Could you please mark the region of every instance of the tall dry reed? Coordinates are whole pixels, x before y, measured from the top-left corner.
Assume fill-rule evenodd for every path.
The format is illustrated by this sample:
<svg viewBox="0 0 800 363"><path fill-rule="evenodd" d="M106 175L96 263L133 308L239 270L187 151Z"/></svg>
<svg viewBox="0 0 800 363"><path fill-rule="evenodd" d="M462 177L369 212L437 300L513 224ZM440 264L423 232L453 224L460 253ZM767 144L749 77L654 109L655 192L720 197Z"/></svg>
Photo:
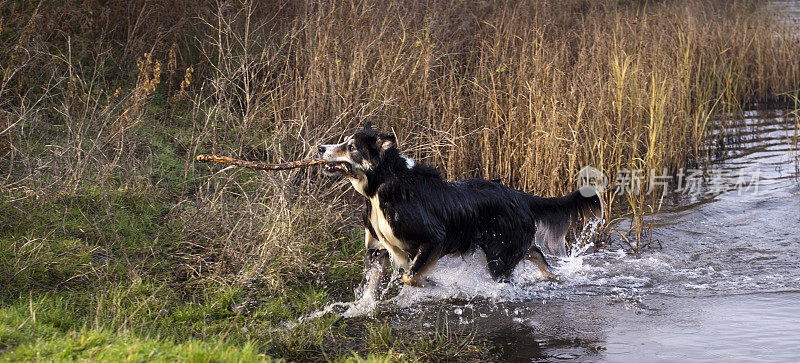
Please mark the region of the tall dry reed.
<svg viewBox="0 0 800 363"><path fill-rule="evenodd" d="M382 129L396 133L402 152L441 169L449 180L471 176L502 179L505 184L549 197L575 189L577 173L584 166L594 166L613 179L620 170L674 170L706 161L710 135L724 134L725 118L737 117L748 105L786 102L778 95L800 86L800 40L755 1L514 1L469 3L460 1L351 1L267 2L249 1L185 2L142 0L88 5L82 3L5 5L2 38L3 81L0 85L0 147L5 197L14 208L34 208L49 195L89 188L148 191L173 205L161 219L176 230L176 273L181 279L202 276L263 277L276 292L297 273L320 273L326 264L346 262L319 259L357 229L359 199L343 184L321 179L313 170L260 175L244 171L217 172L194 162L193 154L211 152L267 161L282 161L312 156L315 145L349 132L370 120ZM635 230L621 234L637 250L648 226L646 216L660 208L659 192L617 195L611 188L606 193L608 219L631 216Z"/></svg>

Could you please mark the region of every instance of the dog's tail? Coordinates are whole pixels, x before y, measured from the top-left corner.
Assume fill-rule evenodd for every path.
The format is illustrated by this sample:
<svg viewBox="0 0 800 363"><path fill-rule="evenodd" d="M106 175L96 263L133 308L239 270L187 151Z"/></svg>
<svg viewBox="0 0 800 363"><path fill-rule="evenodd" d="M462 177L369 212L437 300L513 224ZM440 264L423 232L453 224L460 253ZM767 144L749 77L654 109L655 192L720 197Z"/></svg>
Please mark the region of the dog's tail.
<svg viewBox="0 0 800 363"><path fill-rule="evenodd" d="M535 242L543 252L553 255L566 256L566 244L565 237L569 229L573 224L588 218L603 218L603 203L597 190L591 186L585 186L563 197L544 198L532 196L530 200L530 207L536 221L536 227Z"/></svg>

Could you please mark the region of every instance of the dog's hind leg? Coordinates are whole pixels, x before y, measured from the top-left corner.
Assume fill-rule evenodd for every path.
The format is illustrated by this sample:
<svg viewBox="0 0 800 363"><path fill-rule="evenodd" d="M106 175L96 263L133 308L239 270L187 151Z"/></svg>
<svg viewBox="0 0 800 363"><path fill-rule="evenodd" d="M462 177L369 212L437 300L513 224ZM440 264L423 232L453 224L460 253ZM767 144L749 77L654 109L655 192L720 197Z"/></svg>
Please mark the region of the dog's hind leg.
<svg viewBox="0 0 800 363"><path fill-rule="evenodd" d="M538 267L541 272L542 276L546 279L551 279L554 277L551 266L547 262L544 255L540 249L536 245L532 244L527 253L526 258L532 262Z"/></svg>

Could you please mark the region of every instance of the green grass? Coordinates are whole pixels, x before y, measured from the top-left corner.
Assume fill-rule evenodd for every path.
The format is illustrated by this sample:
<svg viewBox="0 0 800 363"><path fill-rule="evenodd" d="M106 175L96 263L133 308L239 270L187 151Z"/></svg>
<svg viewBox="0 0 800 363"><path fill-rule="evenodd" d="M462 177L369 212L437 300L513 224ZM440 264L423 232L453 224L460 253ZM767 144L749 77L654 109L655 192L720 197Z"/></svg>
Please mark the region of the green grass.
<svg viewBox="0 0 800 363"><path fill-rule="evenodd" d="M86 188L73 193L62 192L46 200L40 200L32 203L0 204L0 257L0 273L9 288L0 293L3 298L16 291L74 287L98 278L110 278L130 272L132 259L137 261L134 267L154 272L163 267L157 259L143 259L138 257L149 253L159 246L169 233L169 229L164 227L162 216L170 206L157 197L140 192L115 189L105 190L94 188Z"/></svg>
<svg viewBox="0 0 800 363"><path fill-rule="evenodd" d="M2 361L63 360L124 361L139 361L143 362L158 361L226 362L237 361L272 361L257 350L252 344L232 345L221 341L211 342L192 339L179 343L163 339L139 336L134 334L110 332L102 329L80 329L67 333L55 333L44 335L34 341L22 344L0 357ZM10 328L3 325L0 329L4 330Z"/></svg>
<svg viewBox="0 0 800 363"><path fill-rule="evenodd" d="M221 331L223 322L230 322L232 313L221 307L229 301L231 292L223 291L201 303L178 305L169 301L178 301L177 296L152 285L140 283L128 287L120 286L110 289L64 293L29 294L10 301L0 308L0 346L5 352L2 358L10 360L53 359L148 360L180 360L223 361L262 358L253 344L246 341L235 344L222 339L206 340L196 337Z"/></svg>
<svg viewBox="0 0 800 363"><path fill-rule="evenodd" d="M475 357L483 354L481 342L443 330L428 334L393 329L388 324L367 318L360 318L343 321L331 315L303 323L287 324L319 307L327 295L318 290L298 291L289 296L260 302L254 310L245 314L234 313L230 307L241 297L241 290L222 287L205 291L205 295L193 301L182 300L180 296L166 287L143 283L133 285L79 292L31 294L6 301L0 309L0 360L64 360L81 359L104 360L192 360L209 361L260 360L272 355L293 360L322 359L353 361L366 357L380 361L424 357Z"/></svg>
<svg viewBox="0 0 800 363"><path fill-rule="evenodd" d="M475 356L482 354L471 341L441 333L421 334L396 330L377 319L365 318L343 321L332 315L301 323L298 319L334 301L353 299L352 289L362 278L362 232L356 227L318 252L322 264L294 273L307 278L287 282L278 294L257 280L243 282L234 278L198 276L183 280L176 278L174 266L182 262L175 257L176 226L165 217L173 206L164 196L143 191L87 188L70 193L62 192L50 198L27 203L2 204L0 235L0 275L6 283L0 297L0 360L17 360L239 361L266 360L273 356L295 360L324 359L347 361L374 361L403 360L428 354L432 357ZM303 229L321 228L309 220Z"/></svg>

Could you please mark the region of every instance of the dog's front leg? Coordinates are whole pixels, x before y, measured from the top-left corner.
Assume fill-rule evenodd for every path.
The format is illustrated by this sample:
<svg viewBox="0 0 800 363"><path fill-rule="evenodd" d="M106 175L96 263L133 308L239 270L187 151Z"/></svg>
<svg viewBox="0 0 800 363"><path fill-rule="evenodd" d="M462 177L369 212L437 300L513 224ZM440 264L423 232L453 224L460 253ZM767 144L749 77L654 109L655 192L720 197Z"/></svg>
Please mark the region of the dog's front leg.
<svg viewBox="0 0 800 363"><path fill-rule="evenodd" d="M383 248L380 243L372 234L368 228L365 228L365 235L366 252L365 259L365 281L363 289L363 297L368 297L375 298L379 289L384 270L389 262L389 254L387 250Z"/></svg>
<svg viewBox="0 0 800 363"><path fill-rule="evenodd" d="M424 273L433 266L440 256L440 249L434 247L430 244L423 244L414 258L409 269L402 275L402 281L407 285L419 287L424 287L430 284L423 276Z"/></svg>
<svg viewBox="0 0 800 363"><path fill-rule="evenodd" d="M363 295L362 297L369 297L376 298L385 267L388 265L389 257L388 251L384 249L371 249L367 251L365 258L366 265L365 272L365 278L366 280L364 284Z"/></svg>

